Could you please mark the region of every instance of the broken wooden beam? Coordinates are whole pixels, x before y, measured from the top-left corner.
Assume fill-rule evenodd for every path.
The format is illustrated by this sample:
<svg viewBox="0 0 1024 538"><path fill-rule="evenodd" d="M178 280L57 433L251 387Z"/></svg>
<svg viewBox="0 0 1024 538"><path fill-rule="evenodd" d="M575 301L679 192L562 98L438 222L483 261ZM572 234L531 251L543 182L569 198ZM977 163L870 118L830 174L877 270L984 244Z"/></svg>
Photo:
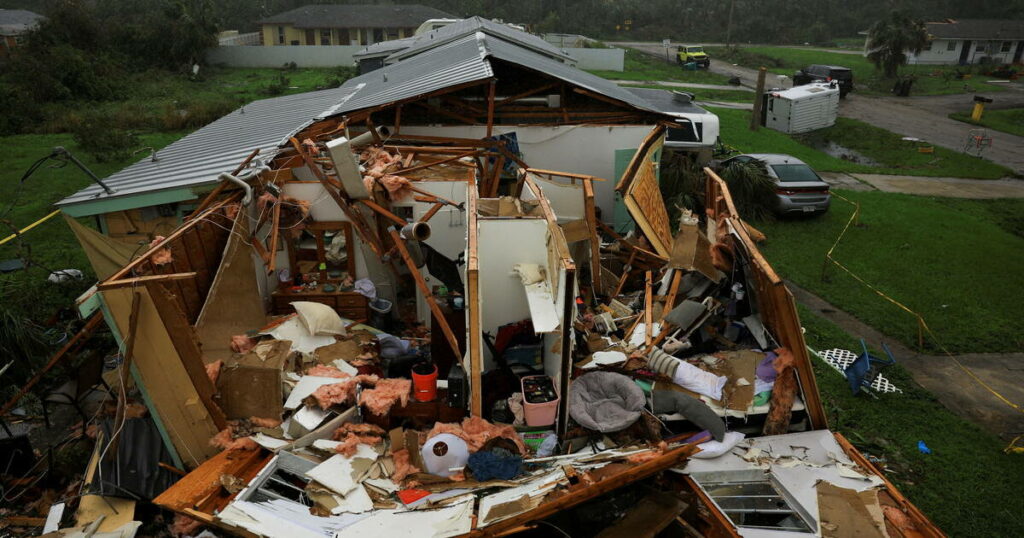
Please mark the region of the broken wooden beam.
<svg viewBox="0 0 1024 538"><path fill-rule="evenodd" d="M182 280L194 278L198 273L194 272L174 273L149 275L131 278L115 280L109 280L96 285L97 290L101 291L105 291L127 287L133 287L155 282L165 282L177 280Z"/></svg>

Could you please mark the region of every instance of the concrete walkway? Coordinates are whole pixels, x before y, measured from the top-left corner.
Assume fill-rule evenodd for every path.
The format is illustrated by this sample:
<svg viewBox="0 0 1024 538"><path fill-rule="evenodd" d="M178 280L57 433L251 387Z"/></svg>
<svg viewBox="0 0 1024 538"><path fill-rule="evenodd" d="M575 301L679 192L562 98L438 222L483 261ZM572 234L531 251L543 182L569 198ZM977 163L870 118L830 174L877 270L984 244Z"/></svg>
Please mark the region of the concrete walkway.
<svg viewBox="0 0 1024 538"><path fill-rule="evenodd" d="M883 341L888 345L899 363L909 371L915 381L933 394L951 412L1008 441L1024 432L1024 413L1014 410L973 379L949 357L919 354L788 280L787 285L797 302L834 323L855 338L863 338L871 347L880 348ZM986 383L1013 403L1020 405L1024 402L1024 353L958 354L956 359Z"/></svg>
<svg viewBox="0 0 1024 538"><path fill-rule="evenodd" d="M753 92L753 89L741 86L679 82L669 81L646 81L624 80L611 80L618 85L656 85L679 88L706 89Z"/></svg>
<svg viewBox="0 0 1024 538"><path fill-rule="evenodd" d="M901 193L928 196L975 199L1016 198L1024 198L1024 181L1015 179L986 180L874 174L822 172L819 175L834 188L859 191L879 190L885 192Z"/></svg>

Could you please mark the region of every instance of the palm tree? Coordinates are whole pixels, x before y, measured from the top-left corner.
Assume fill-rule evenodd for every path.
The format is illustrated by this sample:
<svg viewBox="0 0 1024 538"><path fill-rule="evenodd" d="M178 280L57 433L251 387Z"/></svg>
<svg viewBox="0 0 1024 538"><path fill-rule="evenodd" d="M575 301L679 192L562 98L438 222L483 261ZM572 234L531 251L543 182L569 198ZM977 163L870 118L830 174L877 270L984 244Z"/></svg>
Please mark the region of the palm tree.
<svg viewBox="0 0 1024 538"><path fill-rule="evenodd" d="M912 18L904 11L893 10L888 18L877 21L869 29L867 47L870 51L867 56L870 61L875 64L876 68L882 70L887 78L895 78L899 67L907 62L907 52L920 53L930 40L924 22Z"/></svg>

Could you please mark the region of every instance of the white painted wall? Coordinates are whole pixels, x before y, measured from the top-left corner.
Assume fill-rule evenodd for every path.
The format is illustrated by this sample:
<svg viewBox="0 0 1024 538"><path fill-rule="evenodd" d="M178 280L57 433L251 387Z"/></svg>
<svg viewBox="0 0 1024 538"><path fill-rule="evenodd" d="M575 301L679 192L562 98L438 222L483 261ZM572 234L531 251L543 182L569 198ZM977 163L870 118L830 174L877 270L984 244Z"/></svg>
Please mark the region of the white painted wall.
<svg viewBox="0 0 1024 538"><path fill-rule="evenodd" d="M604 221L611 222L614 214L615 198L614 187L619 178L615 176L615 150L630 149L635 150L654 126L628 125L624 126L572 126L550 127L526 126L497 126L493 129L497 135L516 131L524 161L532 167L590 175L608 180L595 182L595 203L601 208ZM403 133L482 139L487 134L484 126L402 126Z"/></svg>
<svg viewBox="0 0 1024 538"><path fill-rule="evenodd" d="M597 48L564 48L563 50L577 60L576 68L588 70L599 70L624 71L624 58L625 50L618 48L609 48L605 49Z"/></svg>
<svg viewBox="0 0 1024 538"><path fill-rule="evenodd" d="M501 219L490 219L480 218L478 222L478 244L481 329L495 336L499 326L529 318L530 312L524 288L520 279L513 271L512 266L519 263L532 263L547 267L547 221L541 218ZM493 358L485 345L484 350L484 370L494 367Z"/></svg>
<svg viewBox="0 0 1024 538"><path fill-rule="evenodd" d="M923 51L919 54L908 53L908 63L925 65L929 64L936 65L940 64L949 65L955 65L959 63L965 40L936 39L932 41L929 49ZM1019 41L1010 41L1009 51L1002 51L1004 41L971 40L970 48L965 63L972 64L978 63L981 58L990 57L994 59L994 63L1011 63Z"/></svg>
<svg viewBox="0 0 1024 538"><path fill-rule="evenodd" d="M349 45L323 46L302 46L281 46L273 47L251 46L224 46L208 49L204 59L211 64L223 64L234 67L280 67L293 61L298 67L322 67L355 66L353 54L365 47Z"/></svg>
<svg viewBox="0 0 1024 538"><path fill-rule="evenodd" d="M535 181L547 200L556 216L558 223L560 224L585 218L585 205L583 188L581 183L571 184L567 178L560 181L551 181L538 176ZM536 199L531 189L523 188L522 198L526 200Z"/></svg>

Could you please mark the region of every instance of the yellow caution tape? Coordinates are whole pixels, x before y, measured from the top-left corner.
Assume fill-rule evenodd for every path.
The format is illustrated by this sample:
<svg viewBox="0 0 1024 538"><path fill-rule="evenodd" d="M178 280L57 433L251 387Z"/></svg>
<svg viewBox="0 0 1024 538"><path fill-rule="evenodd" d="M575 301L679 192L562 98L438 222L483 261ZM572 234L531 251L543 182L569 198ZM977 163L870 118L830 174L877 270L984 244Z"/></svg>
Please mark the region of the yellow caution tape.
<svg viewBox="0 0 1024 538"><path fill-rule="evenodd" d="M860 204L835 193L832 195L854 206L854 211L844 228L826 254L822 272L823 280L829 261L881 297L915 317L918 323L918 330L919 348L924 346L924 335L927 334L941 350L945 354L963 371L972 379L1002 402L1018 412L1024 413L1024 407L1011 401L989 385L956 358L940 341L924 320L923 316L885 293L869 283L832 257L833 252L845 235L850 226L858 219L860 212ZM1024 453L1024 447L1016 447L1015 443L1024 436L1020 435L1016 438L1003 450L1007 453Z"/></svg>
<svg viewBox="0 0 1024 538"><path fill-rule="evenodd" d="M24 233L39 225L60 213L62 211L58 209L59 210L55 210L49 214L26 227L22 229L16 233L12 234L0 241L0 246L6 243Z"/></svg>

